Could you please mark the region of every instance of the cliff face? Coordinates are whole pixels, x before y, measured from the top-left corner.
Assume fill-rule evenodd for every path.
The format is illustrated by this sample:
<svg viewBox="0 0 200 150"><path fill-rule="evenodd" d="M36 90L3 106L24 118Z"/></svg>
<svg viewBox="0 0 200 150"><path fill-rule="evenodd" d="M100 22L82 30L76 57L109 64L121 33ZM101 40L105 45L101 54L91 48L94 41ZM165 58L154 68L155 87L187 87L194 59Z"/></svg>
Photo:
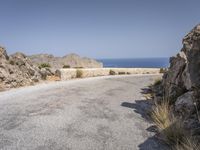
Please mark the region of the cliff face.
<svg viewBox="0 0 200 150"><path fill-rule="evenodd" d="M188 119L190 118L196 118L197 121L198 108L199 110L200 106L200 25L198 25L192 29L183 39L183 47L179 53L175 57L171 57L170 60L170 66L167 72L164 74L163 79L162 85L163 87L164 95L174 107L175 112L182 116L183 117ZM192 123L191 120L190 123Z"/></svg>
<svg viewBox="0 0 200 150"><path fill-rule="evenodd" d="M74 54L70 54L63 57L54 57L53 55L45 54L37 54L39 55L35 55L29 56L34 65L38 66L39 64L46 63L50 64L50 65L53 71L54 70L63 68L64 65L68 65L73 68L74 67L92 68L102 68L103 66L103 64L93 59L82 57L81 57L78 55Z"/></svg>
<svg viewBox="0 0 200 150"><path fill-rule="evenodd" d="M34 82L38 82L42 77L42 76L39 69L37 67L33 66L29 59L23 54L21 53L16 53L10 56L7 55L5 48L1 47L0 48L0 89L2 89L16 87L33 84Z"/></svg>

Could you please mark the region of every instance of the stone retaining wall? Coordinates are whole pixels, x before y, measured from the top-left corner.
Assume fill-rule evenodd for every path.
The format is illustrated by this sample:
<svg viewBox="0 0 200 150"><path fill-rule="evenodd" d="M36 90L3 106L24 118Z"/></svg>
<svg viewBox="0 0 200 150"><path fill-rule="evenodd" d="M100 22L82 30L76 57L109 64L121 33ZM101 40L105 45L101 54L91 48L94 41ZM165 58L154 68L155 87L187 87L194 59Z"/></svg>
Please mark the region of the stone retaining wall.
<svg viewBox="0 0 200 150"><path fill-rule="evenodd" d="M107 76L113 74L117 74L115 75L122 74L120 75L125 74L158 74L160 73L160 69L158 68L84 68L78 69L71 68L67 69L61 69L56 71L56 75L60 77L61 80L66 80L70 79L75 78L77 77L77 73L78 71L82 78L89 77L103 76Z"/></svg>

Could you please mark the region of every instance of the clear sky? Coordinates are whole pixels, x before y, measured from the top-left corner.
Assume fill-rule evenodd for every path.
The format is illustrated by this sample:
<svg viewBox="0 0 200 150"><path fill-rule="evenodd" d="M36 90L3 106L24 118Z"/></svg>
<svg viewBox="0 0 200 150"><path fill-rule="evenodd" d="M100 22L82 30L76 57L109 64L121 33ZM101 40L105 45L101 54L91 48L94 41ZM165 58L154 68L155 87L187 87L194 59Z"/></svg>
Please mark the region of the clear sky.
<svg viewBox="0 0 200 150"><path fill-rule="evenodd" d="M9 54L20 51L26 54L43 53L50 53L59 56L74 52L81 55L96 58L123 58L146 57L167 57L175 54L180 50L183 36L193 28L197 24L200 22L200 0L0 0L0 45L6 47Z"/></svg>

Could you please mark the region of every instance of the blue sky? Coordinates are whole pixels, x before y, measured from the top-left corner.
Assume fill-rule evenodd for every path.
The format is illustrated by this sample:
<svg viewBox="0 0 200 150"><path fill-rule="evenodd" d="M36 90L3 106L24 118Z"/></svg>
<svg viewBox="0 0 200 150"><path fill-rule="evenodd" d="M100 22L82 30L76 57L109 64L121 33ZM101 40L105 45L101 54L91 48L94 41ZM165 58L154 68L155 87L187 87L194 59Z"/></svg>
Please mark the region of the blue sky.
<svg viewBox="0 0 200 150"><path fill-rule="evenodd" d="M26 54L45 53L50 53L59 56L74 52L81 55L96 58L123 58L146 57L168 57L174 55L180 50L183 36L193 28L197 24L200 22L200 12L199 8L200 4L199 0L140 0L0 0L0 45L6 47L9 54L20 51Z"/></svg>

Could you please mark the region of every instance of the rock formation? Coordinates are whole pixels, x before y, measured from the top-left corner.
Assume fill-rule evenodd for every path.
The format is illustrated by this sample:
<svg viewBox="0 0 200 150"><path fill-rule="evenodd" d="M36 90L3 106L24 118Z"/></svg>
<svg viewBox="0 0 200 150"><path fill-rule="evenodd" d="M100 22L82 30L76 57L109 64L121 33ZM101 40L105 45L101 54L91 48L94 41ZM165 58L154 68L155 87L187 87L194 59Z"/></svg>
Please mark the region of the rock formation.
<svg viewBox="0 0 200 150"><path fill-rule="evenodd" d="M78 55L74 54L67 55L63 57L55 57L52 55L44 54L38 55L34 55L27 57L25 54L18 52L9 56L8 56L6 51L4 47L0 47L0 90L22 86L29 85L33 84L49 77L53 77L57 80L59 79L58 78L54 76L56 70L68 65L71 67L77 67L98 68L104 66L100 63L92 59L86 58L82 58ZM38 67L43 63L50 64L51 67Z"/></svg>
<svg viewBox="0 0 200 150"><path fill-rule="evenodd" d="M103 64L99 62L96 61L96 60L84 57L80 57L79 55L75 54L71 54L61 57L54 57L53 55L45 54L39 54L30 56L29 57L33 63L34 64L37 66L43 63L47 63L50 64L52 70L54 71L58 69L63 68L64 65L69 66L72 68L76 67L85 68L102 68L103 66Z"/></svg>
<svg viewBox="0 0 200 150"><path fill-rule="evenodd" d="M163 96L167 99L168 99L174 108L174 111L180 116L188 120L192 118L193 118L192 121L194 121L198 122L198 112L200 108L200 25L198 25L192 29L183 39L183 47L179 53L175 57L171 57L170 60L170 66L167 72L164 74L162 83L163 91ZM190 123L192 123L191 120Z"/></svg>
<svg viewBox="0 0 200 150"><path fill-rule="evenodd" d="M1 47L0 48L0 89L4 89L9 88L16 87L33 84L34 82L38 82L42 77L42 76L39 69L37 67L33 66L29 59L23 54L21 53L16 53L10 56L7 55L5 48Z"/></svg>

